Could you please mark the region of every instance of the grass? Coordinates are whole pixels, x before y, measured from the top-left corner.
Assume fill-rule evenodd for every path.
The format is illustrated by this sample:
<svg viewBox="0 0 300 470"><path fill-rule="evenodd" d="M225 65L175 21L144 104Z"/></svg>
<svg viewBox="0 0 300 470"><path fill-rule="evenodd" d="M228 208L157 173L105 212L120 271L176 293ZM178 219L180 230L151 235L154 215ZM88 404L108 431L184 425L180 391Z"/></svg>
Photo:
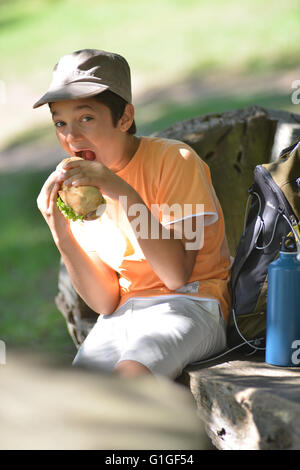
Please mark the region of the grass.
<svg viewBox="0 0 300 470"><path fill-rule="evenodd" d="M131 66L134 89L139 91L167 89L192 77L196 82L216 74L230 82L231 76L260 77L277 72L299 67L300 33L299 23L300 6L297 0L278 2L271 0L209 0L112 0L108 1L90 0L88 5L80 0L0 0L0 37L1 65L0 80L7 85L8 101L3 114L0 142L5 138L5 124L12 136L8 147L33 143L39 139L47 143L54 129L40 118L37 110L37 126L29 125L27 96L39 97L48 87L53 66L59 57L74 50L89 47L116 51L126 56ZM13 346L28 346L49 351L74 351L74 347L66 328L65 321L53 302L57 291L59 255L46 225L36 206L36 197L50 171L0 173L0 209L1 213L0 250L0 338L6 342L8 350ZM288 93L276 92L239 93L233 90L221 96L195 94L186 99L154 93L149 100L141 99L136 107L136 120L139 134L149 134L165 128L181 120L212 112L220 112L255 104L273 108L295 111ZM24 124L22 133L12 134L16 121L16 111ZM10 99L17 99L17 108L11 107ZM11 97L16 88L19 95Z"/></svg>
<svg viewBox="0 0 300 470"><path fill-rule="evenodd" d="M188 104L182 104L171 102L156 103L137 111L137 120L138 130L140 134L148 135L154 132L165 129L177 122L213 112L219 113L227 111L241 108L255 104L264 107L272 109L280 109L295 112L295 106L291 104L290 97L285 94L277 93L268 94L264 93L258 93L249 95L229 95L221 97L211 97L196 100Z"/></svg>
<svg viewBox="0 0 300 470"><path fill-rule="evenodd" d="M1 60L0 83L5 85L7 100L6 106L0 105L3 115L0 139L0 147L4 148L14 137L14 128L19 132L27 131L29 127L45 123L46 117L41 110L31 110L32 104L48 89L53 66L61 56L77 49L87 47L113 50L126 56L131 66L134 100L145 90L171 86L192 75L198 81L213 74L230 81L232 74L244 76L260 76L299 67L300 30L298 26L300 15L300 3L296 0L287 0L283 2L252 0L154 0L113 0L107 1L91 0L87 3L78 0L0 0L0 42ZM195 103L187 103L188 107Z"/></svg>
<svg viewBox="0 0 300 470"><path fill-rule="evenodd" d="M66 330L65 322L54 303L54 298L57 293L57 281L59 262L59 256L48 229L36 206L36 198L48 172L26 173L20 172L7 175L0 175L0 207L2 223L0 251L1 267L0 275L1 279L0 286L0 338L6 342L8 349L12 347L39 347L49 351L64 352L73 350L73 344Z"/></svg>
<svg viewBox="0 0 300 470"><path fill-rule="evenodd" d="M82 47L93 47L118 51L127 57L139 76L147 77L150 83L154 77L168 81L188 70L237 69L247 69L252 72L263 71L298 65L299 42L300 36L299 26L300 6L295 0L288 0L281 2L255 0L239 2L235 0L154 0L150 2L134 0L111 0L107 2L90 0L88 9L80 0L7 0L0 3L1 32L0 45L2 61L7 65L2 73L14 79L20 73L24 76L31 76L43 69L48 73L60 55Z"/></svg>

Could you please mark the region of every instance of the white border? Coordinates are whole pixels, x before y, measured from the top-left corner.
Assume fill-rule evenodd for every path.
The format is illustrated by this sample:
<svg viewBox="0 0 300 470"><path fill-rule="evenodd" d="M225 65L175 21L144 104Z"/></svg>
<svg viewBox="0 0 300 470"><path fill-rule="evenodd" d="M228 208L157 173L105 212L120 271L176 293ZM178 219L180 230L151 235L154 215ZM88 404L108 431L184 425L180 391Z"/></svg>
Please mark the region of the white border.
<svg viewBox="0 0 300 470"><path fill-rule="evenodd" d="M161 223L164 226L170 225L178 222L185 219L193 217L204 216L208 215L209 216L214 216L211 221L207 222L204 222L204 225L207 226L214 224L219 218L217 213L215 212L203 212L201 213L193 214L185 216L182 218L177 219L169 222Z"/></svg>

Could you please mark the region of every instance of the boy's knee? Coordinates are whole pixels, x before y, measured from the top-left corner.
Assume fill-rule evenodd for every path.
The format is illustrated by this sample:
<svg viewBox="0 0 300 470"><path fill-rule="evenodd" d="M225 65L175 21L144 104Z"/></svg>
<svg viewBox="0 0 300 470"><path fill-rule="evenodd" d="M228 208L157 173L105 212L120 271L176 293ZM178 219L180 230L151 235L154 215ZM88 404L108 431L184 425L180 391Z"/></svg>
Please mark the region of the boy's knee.
<svg viewBox="0 0 300 470"><path fill-rule="evenodd" d="M130 360L123 360L118 363L114 368L114 372L124 377L132 377L140 375L151 374L151 372L147 367L140 363L136 361Z"/></svg>

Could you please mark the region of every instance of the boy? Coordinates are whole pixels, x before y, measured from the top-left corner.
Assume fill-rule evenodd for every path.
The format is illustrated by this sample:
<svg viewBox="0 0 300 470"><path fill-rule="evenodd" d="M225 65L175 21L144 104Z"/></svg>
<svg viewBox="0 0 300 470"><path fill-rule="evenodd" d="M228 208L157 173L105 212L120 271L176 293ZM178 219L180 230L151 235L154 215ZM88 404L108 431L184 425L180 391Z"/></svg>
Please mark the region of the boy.
<svg viewBox="0 0 300 470"><path fill-rule="evenodd" d="M62 171L54 171L46 181L37 200L38 206L50 228L54 240L66 266L74 288L87 304L99 315L99 319L79 349L72 364L86 365L130 376L148 373L176 378L186 365L219 352L226 347L226 322L229 316L230 300L228 287L230 263L222 211L211 182L209 169L190 147L179 141L137 136L131 94L130 69L125 59L117 54L94 49L84 49L62 57L54 69L53 80L48 91L33 107L49 104L58 140L65 151L71 156L79 156L83 159L66 164ZM70 223L60 212L56 205L57 194L62 182L71 186L89 185L98 187L107 202L105 213L96 221Z"/></svg>

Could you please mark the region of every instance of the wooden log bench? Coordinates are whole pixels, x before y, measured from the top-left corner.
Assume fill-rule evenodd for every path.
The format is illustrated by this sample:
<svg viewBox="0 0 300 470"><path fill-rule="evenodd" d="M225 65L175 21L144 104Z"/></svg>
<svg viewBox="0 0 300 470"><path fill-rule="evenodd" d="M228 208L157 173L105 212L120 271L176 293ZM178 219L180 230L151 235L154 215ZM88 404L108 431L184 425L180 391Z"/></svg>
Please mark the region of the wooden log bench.
<svg viewBox="0 0 300 470"><path fill-rule="evenodd" d="M222 450L300 450L300 369L296 367L290 368L277 367L265 363L264 352L254 354L254 358L236 354L219 363L214 362L210 365L198 366L189 370L190 382L190 388L197 404L199 415L203 422L207 433L216 448Z"/></svg>
<svg viewBox="0 0 300 470"><path fill-rule="evenodd" d="M217 364L209 364L186 370L178 381L189 385L197 404L199 415L204 422L209 436L217 449L300 449L300 407L296 398L300 396L300 370L276 368L265 364L263 355L246 357L240 354L231 359L227 357ZM300 134L300 116L289 112L265 109L257 106L253 106L242 109L218 114L210 114L182 122L154 135L183 141L192 146L210 167L213 184L223 209L230 252L233 257L243 228L244 212L249 188L253 180L253 172L256 165L276 159L282 149L290 145ZM56 300L56 305L65 318L69 333L78 348L99 316L87 306L74 290L63 262L61 262Z"/></svg>

